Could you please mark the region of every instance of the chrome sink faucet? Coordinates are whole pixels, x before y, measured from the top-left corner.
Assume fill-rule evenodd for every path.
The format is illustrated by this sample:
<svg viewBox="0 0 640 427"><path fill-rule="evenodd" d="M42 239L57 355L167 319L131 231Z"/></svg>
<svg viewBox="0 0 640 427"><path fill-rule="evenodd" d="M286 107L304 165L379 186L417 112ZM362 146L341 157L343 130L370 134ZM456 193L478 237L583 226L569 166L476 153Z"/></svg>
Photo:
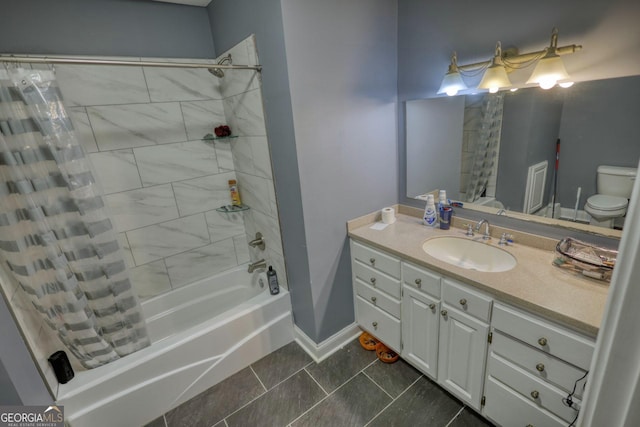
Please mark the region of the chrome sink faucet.
<svg viewBox="0 0 640 427"><path fill-rule="evenodd" d="M481 226L485 223L485 229L484 233L482 237L483 240L487 240L491 239L490 232L490 226L489 221L485 219L481 219L476 225L474 230L479 231Z"/></svg>

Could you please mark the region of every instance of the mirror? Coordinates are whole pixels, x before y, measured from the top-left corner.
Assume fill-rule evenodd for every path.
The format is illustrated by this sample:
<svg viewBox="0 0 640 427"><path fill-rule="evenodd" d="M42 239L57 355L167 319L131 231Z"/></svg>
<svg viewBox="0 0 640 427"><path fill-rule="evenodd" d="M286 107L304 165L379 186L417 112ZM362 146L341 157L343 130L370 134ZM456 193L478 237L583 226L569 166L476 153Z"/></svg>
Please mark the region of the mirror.
<svg viewBox="0 0 640 427"><path fill-rule="evenodd" d="M588 224L591 217L585 210L586 199L596 193L596 173L599 165L607 165L636 168L640 157L640 76L580 82L567 89L557 87L550 90L525 88L514 91L406 101L407 197L413 198L436 189L446 189L449 199L463 201L464 207L496 213L504 209L507 215L550 223L562 223L566 225ZM614 219L614 228L621 229L624 221L623 217ZM601 233L603 228L577 227ZM556 152L559 148L558 167L556 171Z"/></svg>

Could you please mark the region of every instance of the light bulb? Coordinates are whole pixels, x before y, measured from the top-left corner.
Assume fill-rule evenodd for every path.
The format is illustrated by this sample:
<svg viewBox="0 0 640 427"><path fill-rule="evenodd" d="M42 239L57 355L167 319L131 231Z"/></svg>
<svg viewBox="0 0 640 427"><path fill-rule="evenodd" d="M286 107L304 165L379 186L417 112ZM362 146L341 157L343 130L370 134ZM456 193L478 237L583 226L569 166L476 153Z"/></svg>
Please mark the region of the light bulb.
<svg viewBox="0 0 640 427"><path fill-rule="evenodd" d="M541 79L539 82L540 89L541 88L545 90L546 90L550 89L556 85L556 80L554 79Z"/></svg>
<svg viewBox="0 0 640 427"><path fill-rule="evenodd" d="M574 82L570 81L571 82L565 82L559 83L559 87L560 86L563 88L568 88L572 86L573 86Z"/></svg>
<svg viewBox="0 0 640 427"><path fill-rule="evenodd" d="M456 88L450 88L446 90L446 94L449 96L454 96L458 93L458 89Z"/></svg>
<svg viewBox="0 0 640 427"><path fill-rule="evenodd" d="M499 89L499 87L495 86L493 86L489 88L489 92L492 93L497 93Z"/></svg>
<svg viewBox="0 0 640 427"><path fill-rule="evenodd" d="M511 87L510 91L513 92L517 91L519 89L516 87L512 88Z"/></svg>

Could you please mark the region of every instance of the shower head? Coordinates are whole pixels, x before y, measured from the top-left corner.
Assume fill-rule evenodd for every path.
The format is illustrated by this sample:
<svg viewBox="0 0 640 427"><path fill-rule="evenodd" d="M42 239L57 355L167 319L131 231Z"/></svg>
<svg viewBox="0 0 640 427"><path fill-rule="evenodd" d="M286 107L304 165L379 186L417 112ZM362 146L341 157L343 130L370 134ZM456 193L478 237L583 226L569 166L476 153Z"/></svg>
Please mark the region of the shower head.
<svg viewBox="0 0 640 427"><path fill-rule="evenodd" d="M224 76L225 74L223 70L219 68L209 68L208 71L213 75L219 78L225 77Z"/></svg>
<svg viewBox="0 0 640 427"><path fill-rule="evenodd" d="M224 72L221 68L213 67L215 68L208 68L208 71L213 75L219 78L220 78L224 77L225 73ZM232 64L232 59L231 54L228 54L228 55L222 58L218 61L217 65L221 65L227 63L230 65Z"/></svg>

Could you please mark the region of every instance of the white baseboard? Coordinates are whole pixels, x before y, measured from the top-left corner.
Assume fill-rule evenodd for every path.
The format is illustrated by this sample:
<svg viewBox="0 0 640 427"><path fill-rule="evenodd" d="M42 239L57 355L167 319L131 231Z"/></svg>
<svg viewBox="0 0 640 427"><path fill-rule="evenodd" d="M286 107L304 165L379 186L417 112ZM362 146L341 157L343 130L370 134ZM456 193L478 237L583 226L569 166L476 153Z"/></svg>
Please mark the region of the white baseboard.
<svg viewBox="0 0 640 427"><path fill-rule="evenodd" d="M318 363L325 359L341 348L346 344L361 334L362 331L356 323L353 323L322 342L318 344L316 343L304 333L301 329L294 325L294 334L295 340L309 355L317 363Z"/></svg>

